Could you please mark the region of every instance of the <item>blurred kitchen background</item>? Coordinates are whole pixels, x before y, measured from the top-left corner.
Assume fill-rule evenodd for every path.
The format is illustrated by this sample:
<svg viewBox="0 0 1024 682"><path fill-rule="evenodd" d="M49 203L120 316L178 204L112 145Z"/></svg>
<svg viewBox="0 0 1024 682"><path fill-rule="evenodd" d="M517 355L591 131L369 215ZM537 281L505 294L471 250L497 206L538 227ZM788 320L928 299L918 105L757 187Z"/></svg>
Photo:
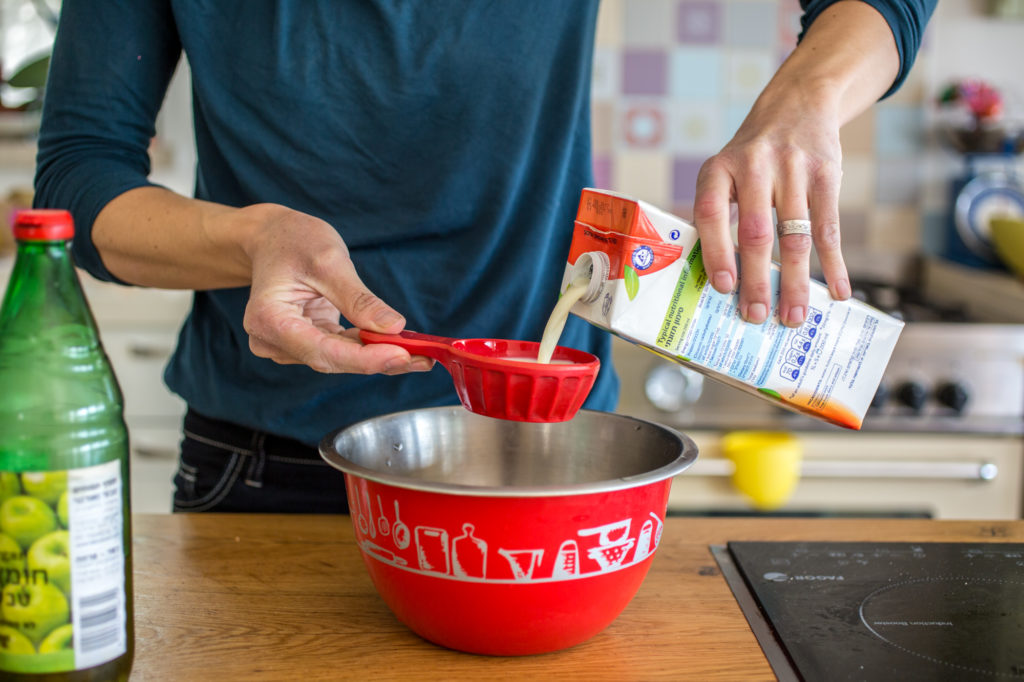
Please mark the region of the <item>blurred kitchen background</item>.
<svg viewBox="0 0 1024 682"><path fill-rule="evenodd" d="M843 174L840 208L844 249L858 296L906 320L908 324L862 433L844 432L721 387L626 344L618 343L616 362L624 381L621 411L669 424L693 436L701 447L701 461L675 483L671 505L673 513L910 516L949 518L1021 518L1024 503L1024 274L1014 275L988 230L993 215L1024 217L1021 151L1024 146L1024 0L942 0L937 9L912 72L901 90L843 128ZM729 140L767 80L795 44L801 11L797 0L602 0L594 62L592 102L596 184L640 198L690 219L696 175L701 163ZM113 287L82 277L126 395L126 410L133 441L133 499L136 511L168 512L182 403L164 389L160 374L190 300L187 293ZM0 206L6 225L11 211L30 202L41 86L60 0L0 0ZM188 71L184 63L172 83L152 145L155 181L183 193L191 193L194 168ZM747 458L723 448L727 433L760 429L785 436ZM0 230L0 281L6 283L10 262L9 231Z"/></svg>

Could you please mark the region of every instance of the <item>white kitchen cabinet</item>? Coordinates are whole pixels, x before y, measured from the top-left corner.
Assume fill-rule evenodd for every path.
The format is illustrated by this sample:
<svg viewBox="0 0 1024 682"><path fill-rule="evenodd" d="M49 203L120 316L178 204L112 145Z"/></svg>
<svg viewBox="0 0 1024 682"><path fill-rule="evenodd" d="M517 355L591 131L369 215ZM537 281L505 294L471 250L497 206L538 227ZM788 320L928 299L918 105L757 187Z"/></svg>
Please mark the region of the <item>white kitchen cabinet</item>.
<svg viewBox="0 0 1024 682"><path fill-rule="evenodd" d="M674 479L668 506L676 514L732 514L769 512L813 516L925 516L940 519L1019 519L1024 501L1024 469L1019 436L1003 435L854 432L793 432L802 453L792 482L795 487L783 507L758 510L732 481L736 466L725 454L722 447L723 432L694 430L685 432L698 445L699 457L692 467ZM785 466L785 460L774 460L766 453L746 466ZM772 476L760 480L777 481Z"/></svg>

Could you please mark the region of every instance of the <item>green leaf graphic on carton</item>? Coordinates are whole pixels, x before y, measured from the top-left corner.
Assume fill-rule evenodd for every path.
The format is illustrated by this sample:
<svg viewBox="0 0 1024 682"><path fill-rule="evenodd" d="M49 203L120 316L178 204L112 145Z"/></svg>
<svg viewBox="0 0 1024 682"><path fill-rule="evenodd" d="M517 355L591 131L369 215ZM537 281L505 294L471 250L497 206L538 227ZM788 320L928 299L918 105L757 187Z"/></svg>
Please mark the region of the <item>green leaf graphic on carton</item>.
<svg viewBox="0 0 1024 682"><path fill-rule="evenodd" d="M628 298L632 301L638 293L639 289L639 277L635 270L627 264L624 268L624 282Z"/></svg>
<svg viewBox="0 0 1024 682"><path fill-rule="evenodd" d="M767 396L780 401L782 400L782 396L777 392L771 389L763 388L758 388L758 391Z"/></svg>

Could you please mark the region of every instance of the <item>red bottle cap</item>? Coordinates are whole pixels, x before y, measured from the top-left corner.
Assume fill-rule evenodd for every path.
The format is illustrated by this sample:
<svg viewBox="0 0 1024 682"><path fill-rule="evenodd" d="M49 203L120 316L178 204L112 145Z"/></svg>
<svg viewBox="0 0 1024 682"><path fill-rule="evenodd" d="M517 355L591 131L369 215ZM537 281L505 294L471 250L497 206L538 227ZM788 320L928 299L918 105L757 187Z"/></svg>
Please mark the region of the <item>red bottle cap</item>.
<svg viewBox="0 0 1024 682"><path fill-rule="evenodd" d="M27 209L16 212L14 220L13 233L15 240L34 241L58 241L71 239L74 235L73 218L68 210L58 209Z"/></svg>

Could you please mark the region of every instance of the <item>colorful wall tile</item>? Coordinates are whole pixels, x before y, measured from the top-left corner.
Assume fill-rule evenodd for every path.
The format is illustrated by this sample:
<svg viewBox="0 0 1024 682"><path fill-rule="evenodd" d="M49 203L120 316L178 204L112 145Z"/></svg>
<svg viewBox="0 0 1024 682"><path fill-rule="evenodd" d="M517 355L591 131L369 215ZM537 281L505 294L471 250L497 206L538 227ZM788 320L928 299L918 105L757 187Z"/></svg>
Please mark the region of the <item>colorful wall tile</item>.
<svg viewBox="0 0 1024 682"><path fill-rule="evenodd" d="M723 8L722 4L713 0L683 0L678 3L676 17L676 40L680 43L690 45L718 45L721 39L723 18L722 18Z"/></svg>
<svg viewBox="0 0 1024 682"><path fill-rule="evenodd" d="M723 77L725 56L721 50L710 47L677 47L671 52L669 78L671 85L670 96L677 101L708 101L717 102L723 91Z"/></svg>
<svg viewBox="0 0 1024 682"><path fill-rule="evenodd" d="M599 185L631 194L691 218L697 172L705 160L722 148L739 127L759 93L796 44L802 13L798 0L606 0L602 3L595 55L593 92L595 171ZM920 156L926 144L928 89L924 78L915 71L899 93L848 123L841 132L844 160L840 213L846 249L918 249L921 230L915 223L924 192ZM918 64L927 63L927 46L918 57Z"/></svg>
<svg viewBox="0 0 1024 682"><path fill-rule="evenodd" d="M626 95L667 95L668 65L668 58L665 50L654 48L625 48L622 54L622 93Z"/></svg>

